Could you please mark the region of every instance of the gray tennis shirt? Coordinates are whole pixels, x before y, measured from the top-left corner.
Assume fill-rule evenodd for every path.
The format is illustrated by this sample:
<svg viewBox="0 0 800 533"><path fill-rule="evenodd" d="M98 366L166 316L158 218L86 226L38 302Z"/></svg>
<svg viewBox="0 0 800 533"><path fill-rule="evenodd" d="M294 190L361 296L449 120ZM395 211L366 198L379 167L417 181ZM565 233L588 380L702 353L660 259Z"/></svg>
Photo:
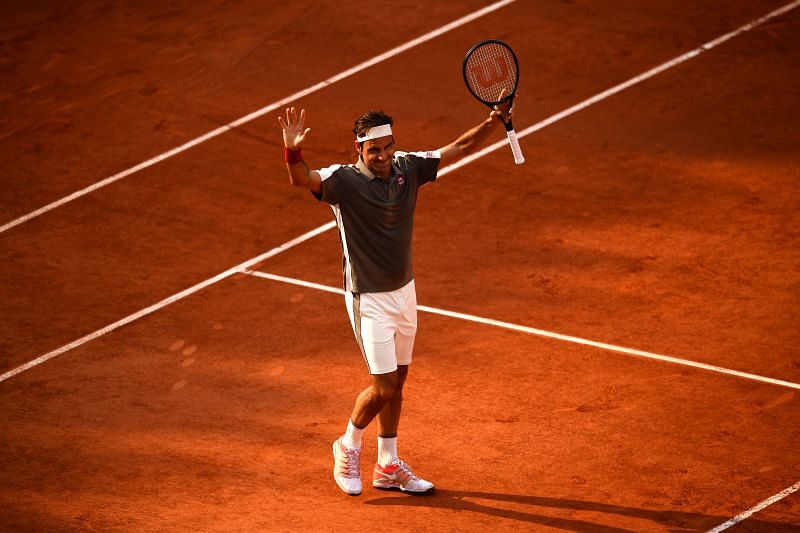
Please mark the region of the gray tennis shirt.
<svg viewBox="0 0 800 533"><path fill-rule="evenodd" d="M399 289L413 279L412 262L412 243L413 219L419 186L435 180L441 156L438 151L408 153L395 151L391 176L387 181L375 176L360 158L355 165L335 165L318 170L322 180L322 193L315 195L317 199L330 204L337 222L343 254L344 290L357 293L382 292Z"/></svg>

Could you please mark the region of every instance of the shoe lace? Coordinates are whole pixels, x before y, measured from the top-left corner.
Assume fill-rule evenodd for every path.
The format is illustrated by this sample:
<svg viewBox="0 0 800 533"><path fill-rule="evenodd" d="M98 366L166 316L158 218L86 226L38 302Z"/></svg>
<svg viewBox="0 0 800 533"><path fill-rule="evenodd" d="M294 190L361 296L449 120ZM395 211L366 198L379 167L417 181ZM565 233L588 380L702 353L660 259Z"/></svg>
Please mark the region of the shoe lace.
<svg viewBox="0 0 800 533"><path fill-rule="evenodd" d="M415 481L419 480L418 476L414 473L412 469L403 461L397 458L394 462L398 467L399 470L406 473L408 475L409 479Z"/></svg>
<svg viewBox="0 0 800 533"><path fill-rule="evenodd" d="M345 459L343 463L342 468L347 477L360 477L359 467L360 461L360 449L350 449L348 448L345 453Z"/></svg>

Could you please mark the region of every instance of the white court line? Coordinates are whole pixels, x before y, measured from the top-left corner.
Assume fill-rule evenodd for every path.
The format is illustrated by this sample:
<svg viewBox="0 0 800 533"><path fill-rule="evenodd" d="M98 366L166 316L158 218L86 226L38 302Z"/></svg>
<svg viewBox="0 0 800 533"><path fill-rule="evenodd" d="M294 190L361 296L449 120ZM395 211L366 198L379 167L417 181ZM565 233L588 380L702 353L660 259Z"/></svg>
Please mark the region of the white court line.
<svg viewBox="0 0 800 533"><path fill-rule="evenodd" d="M418 305L418 310L439 315L506 329L539 336L592 347L658 361L676 364L784 387L800 390L800 384L790 382L693 361L685 359L638 350L557 333L535 328L458 312L450 311L422 305ZM336 288L302 280L248 269L243 269L243 273L266 279L328 292L343 295L344 291Z"/></svg>
<svg viewBox="0 0 800 533"><path fill-rule="evenodd" d="M331 221L254 258L250 259L219 274L160 301L152 305L59 348L47 353L12 370L0 375L0 383L18 374L47 361L63 353L78 347L86 343L167 306L230 276L236 274L289 249L336 226L335 221Z"/></svg>
<svg viewBox="0 0 800 533"><path fill-rule="evenodd" d="M89 341L130 322L164 307L216 282L237 271L241 271L304 240L306 235L316 235L335 227L335 222L331 221L281 246L251 260L234 267L216 276L172 296L145 309L49 353L44 355L0 376L0 382ZM630 87L633 80L641 81L651 76L643 74L625 83L612 88L524 130L518 137L530 134L600 100L601 94L605 98L621 90L623 86ZM768 14L698 48L705 50L747 30L751 29L776 16L786 12L800 5L800 0L796 1ZM506 145L507 141L503 140L488 147L454 164L443 168L438 174L442 176L494 150ZM673 66L689 58L678 61L688 55L685 54L647 72L662 71L666 69L665 65ZM508 2L499 2L484 9L497 9ZM469 16L475 17L480 11ZM690 56L695 57L698 52Z"/></svg>
<svg viewBox="0 0 800 533"><path fill-rule="evenodd" d="M357 73L479 18L512 3L517 0L501 0L458 19L439 28L372 58L316 84L270 104L241 118L206 133L181 145L75 192L67 196L0 226L1 233L99 189L174 156L253 120L351 76Z"/></svg>
<svg viewBox="0 0 800 533"><path fill-rule="evenodd" d="M800 490L800 481L793 485L774 495L766 499L755 506L740 514L728 521L708 531L708 533L719 533L741 522L756 513L799 490Z"/></svg>

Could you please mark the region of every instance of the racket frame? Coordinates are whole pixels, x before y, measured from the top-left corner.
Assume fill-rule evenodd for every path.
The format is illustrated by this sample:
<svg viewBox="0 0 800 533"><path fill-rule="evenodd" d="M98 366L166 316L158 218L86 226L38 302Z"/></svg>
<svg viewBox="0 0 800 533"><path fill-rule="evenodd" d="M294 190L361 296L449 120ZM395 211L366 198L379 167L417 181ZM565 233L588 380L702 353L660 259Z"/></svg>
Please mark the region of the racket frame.
<svg viewBox="0 0 800 533"><path fill-rule="evenodd" d="M501 40L495 39L488 39L479 42L472 46L466 54L462 64L462 73L465 84L471 95L479 101L493 110L497 110L499 105L508 103L509 110L512 108L514 99L519 82L520 72L519 63L516 55L513 50L508 44ZM473 91L467 72L467 65L472 54L479 48L488 44L497 44L507 49L513 59L515 72L516 75L513 87L509 94L498 100L489 101L481 97ZM524 157L521 152L516 133L513 127L512 119L505 120L502 115L498 115L498 117L505 127L512 150L516 164L522 164L524 161Z"/></svg>

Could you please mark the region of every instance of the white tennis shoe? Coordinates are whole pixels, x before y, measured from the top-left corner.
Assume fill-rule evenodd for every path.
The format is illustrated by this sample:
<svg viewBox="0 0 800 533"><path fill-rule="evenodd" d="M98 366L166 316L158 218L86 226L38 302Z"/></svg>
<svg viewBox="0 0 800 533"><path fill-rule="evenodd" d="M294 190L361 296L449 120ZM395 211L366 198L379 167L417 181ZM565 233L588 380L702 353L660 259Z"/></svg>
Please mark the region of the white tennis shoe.
<svg viewBox="0 0 800 533"><path fill-rule="evenodd" d="M360 449L354 449L346 447L341 441L341 437L333 443L334 468L333 471L333 477L340 489L347 494L355 496L361 494L362 490L362 484L360 476Z"/></svg>

